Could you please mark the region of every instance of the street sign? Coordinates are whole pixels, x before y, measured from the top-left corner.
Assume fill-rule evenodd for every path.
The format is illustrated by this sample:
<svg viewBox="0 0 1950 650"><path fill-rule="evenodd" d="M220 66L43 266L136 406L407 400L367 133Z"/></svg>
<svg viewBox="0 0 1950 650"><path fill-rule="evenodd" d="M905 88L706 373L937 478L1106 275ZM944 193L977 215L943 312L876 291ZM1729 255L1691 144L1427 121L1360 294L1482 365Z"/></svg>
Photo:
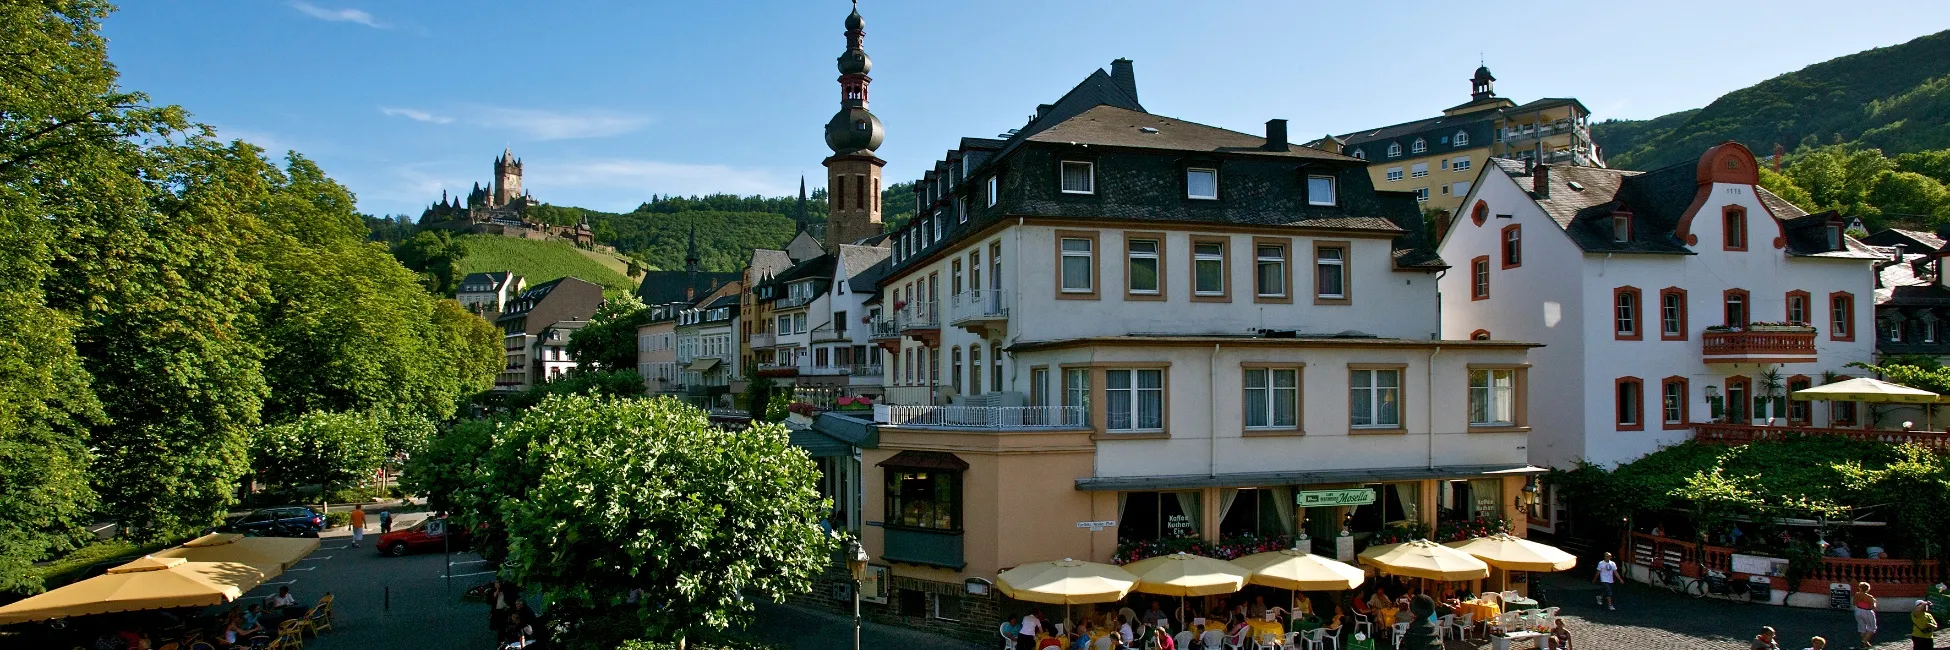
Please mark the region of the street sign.
<svg viewBox="0 0 1950 650"><path fill-rule="evenodd" d="M1376 498L1375 491L1371 488L1358 488L1354 489L1303 491L1296 493L1296 504L1301 507L1326 507L1350 505L1366 505L1374 503Z"/></svg>
<svg viewBox="0 0 1950 650"><path fill-rule="evenodd" d="M1103 529L1116 526L1117 521L1080 521L1075 523L1077 528L1088 528L1093 532L1098 532L1103 530Z"/></svg>

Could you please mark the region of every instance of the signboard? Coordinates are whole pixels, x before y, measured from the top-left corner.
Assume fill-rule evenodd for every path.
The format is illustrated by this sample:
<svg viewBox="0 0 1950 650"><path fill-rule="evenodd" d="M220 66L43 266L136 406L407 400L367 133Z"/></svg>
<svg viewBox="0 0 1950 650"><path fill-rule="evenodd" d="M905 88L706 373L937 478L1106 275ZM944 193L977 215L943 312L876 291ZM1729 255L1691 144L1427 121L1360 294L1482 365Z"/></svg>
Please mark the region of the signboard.
<svg viewBox="0 0 1950 650"><path fill-rule="evenodd" d="M1115 527L1117 523L1116 521L1081 521L1076 523L1076 527L1081 528L1088 528L1093 532L1098 532L1106 528Z"/></svg>
<svg viewBox="0 0 1950 650"><path fill-rule="evenodd" d="M884 604L888 602L889 589L890 585L889 574L890 568L885 566L868 565L859 585L861 601Z"/></svg>
<svg viewBox="0 0 1950 650"><path fill-rule="evenodd" d="M1176 514L1168 517L1166 523L1167 530L1171 537L1193 537L1197 535L1193 522L1188 515Z"/></svg>
<svg viewBox="0 0 1950 650"><path fill-rule="evenodd" d="M1784 559L1761 556L1740 554L1732 554L1730 567L1733 572L1765 576L1785 576L1788 562Z"/></svg>
<svg viewBox="0 0 1950 650"><path fill-rule="evenodd" d="M1301 507L1325 507L1373 504L1376 499L1375 490L1371 488L1306 491L1296 492L1296 504Z"/></svg>
<svg viewBox="0 0 1950 650"><path fill-rule="evenodd" d="M1852 607L1852 587L1846 583L1830 583L1830 594L1829 607L1833 609L1847 609Z"/></svg>

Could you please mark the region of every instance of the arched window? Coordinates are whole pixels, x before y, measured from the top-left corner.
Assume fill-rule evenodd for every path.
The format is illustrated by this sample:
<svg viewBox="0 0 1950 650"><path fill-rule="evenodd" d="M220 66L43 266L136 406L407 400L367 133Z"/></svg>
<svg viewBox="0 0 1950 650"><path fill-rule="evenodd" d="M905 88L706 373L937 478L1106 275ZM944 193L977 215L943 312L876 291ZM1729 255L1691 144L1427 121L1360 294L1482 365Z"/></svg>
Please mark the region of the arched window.
<svg viewBox="0 0 1950 650"><path fill-rule="evenodd" d="M1387 149L1387 156L1390 158L1399 157L1401 154L1401 145L1397 142L1389 145Z"/></svg>
<svg viewBox="0 0 1950 650"><path fill-rule="evenodd" d="M1418 138L1411 144L1411 153L1424 153L1427 149L1426 141L1422 138Z"/></svg>
<svg viewBox="0 0 1950 650"><path fill-rule="evenodd" d="M1362 160L1366 160L1366 155L1364 150L1360 149L1357 149L1351 154L1354 158Z"/></svg>
<svg viewBox="0 0 1950 650"><path fill-rule="evenodd" d="M1491 333L1487 330L1479 329L1471 332L1469 339L1477 341L1486 341L1491 340Z"/></svg>
<svg viewBox="0 0 1950 650"><path fill-rule="evenodd" d="M1456 146L1463 146L1469 144L1469 137L1466 131L1460 130L1453 136L1453 141Z"/></svg>

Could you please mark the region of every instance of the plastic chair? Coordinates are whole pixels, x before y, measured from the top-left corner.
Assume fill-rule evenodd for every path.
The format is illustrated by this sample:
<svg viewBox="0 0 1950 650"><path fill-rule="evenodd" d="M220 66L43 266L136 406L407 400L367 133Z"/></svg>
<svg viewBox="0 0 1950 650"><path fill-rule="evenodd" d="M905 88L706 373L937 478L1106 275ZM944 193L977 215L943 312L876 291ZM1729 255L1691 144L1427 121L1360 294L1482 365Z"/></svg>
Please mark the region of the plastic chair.
<svg viewBox="0 0 1950 650"><path fill-rule="evenodd" d="M1273 633L1263 633L1258 636L1255 645L1255 650L1280 650L1281 637Z"/></svg>
<svg viewBox="0 0 1950 650"><path fill-rule="evenodd" d="M1015 635L1010 634L1007 628L1008 623L1004 622L998 628L998 634L1003 640L1002 646L1004 650L1016 650L1017 646L1017 640Z"/></svg>
<svg viewBox="0 0 1950 650"><path fill-rule="evenodd" d="M1394 647L1399 650L1406 632L1410 626L1409 622L1395 623L1391 628L1392 639Z"/></svg>
<svg viewBox="0 0 1950 650"><path fill-rule="evenodd" d="M1473 632L1475 623L1473 613L1466 613L1461 615L1460 620L1457 620L1455 614L1448 617L1447 625L1454 629L1456 634L1457 639L1466 641L1471 632ZM1445 629L1445 636L1447 633L1447 629Z"/></svg>
<svg viewBox="0 0 1950 650"><path fill-rule="evenodd" d="M1354 626L1357 632L1365 634L1371 638L1374 634L1374 625L1369 615L1357 612L1353 614L1354 618Z"/></svg>
<svg viewBox="0 0 1950 650"><path fill-rule="evenodd" d="M1245 650L1247 645L1250 633L1250 627L1241 627L1238 632L1226 639L1223 646L1224 650Z"/></svg>
<svg viewBox="0 0 1950 650"><path fill-rule="evenodd" d="M1454 627L1454 622L1455 616L1452 614L1443 616L1437 618L1435 625L1438 632L1438 638L1443 639L1447 639L1449 635L1449 630Z"/></svg>
<svg viewBox="0 0 1950 650"><path fill-rule="evenodd" d="M1199 636L1201 647L1211 650L1221 648L1223 641L1223 636L1221 632L1214 630L1207 630Z"/></svg>
<svg viewBox="0 0 1950 650"><path fill-rule="evenodd" d="M1174 637L1174 647L1182 649L1189 649L1193 636L1192 632L1188 631L1180 631Z"/></svg>
<svg viewBox="0 0 1950 650"><path fill-rule="evenodd" d="M1317 650L1324 647L1324 634L1325 630L1321 628L1316 628L1305 632L1305 640L1307 647L1311 650ZM1295 640L1289 640L1289 647L1297 647Z"/></svg>

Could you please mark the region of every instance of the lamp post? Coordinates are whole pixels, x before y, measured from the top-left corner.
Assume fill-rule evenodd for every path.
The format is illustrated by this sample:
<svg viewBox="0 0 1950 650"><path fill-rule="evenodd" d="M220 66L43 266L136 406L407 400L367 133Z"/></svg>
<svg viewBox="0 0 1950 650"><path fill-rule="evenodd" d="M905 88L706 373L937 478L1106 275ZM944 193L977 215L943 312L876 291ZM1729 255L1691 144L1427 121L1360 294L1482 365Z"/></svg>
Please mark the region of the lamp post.
<svg viewBox="0 0 1950 650"><path fill-rule="evenodd" d="M861 646L861 597L860 590L865 574L869 558L864 548L857 539L849 539L847 543L847 564L853 580L852 598L853 602L853 650L859 650Z"/></svg>

